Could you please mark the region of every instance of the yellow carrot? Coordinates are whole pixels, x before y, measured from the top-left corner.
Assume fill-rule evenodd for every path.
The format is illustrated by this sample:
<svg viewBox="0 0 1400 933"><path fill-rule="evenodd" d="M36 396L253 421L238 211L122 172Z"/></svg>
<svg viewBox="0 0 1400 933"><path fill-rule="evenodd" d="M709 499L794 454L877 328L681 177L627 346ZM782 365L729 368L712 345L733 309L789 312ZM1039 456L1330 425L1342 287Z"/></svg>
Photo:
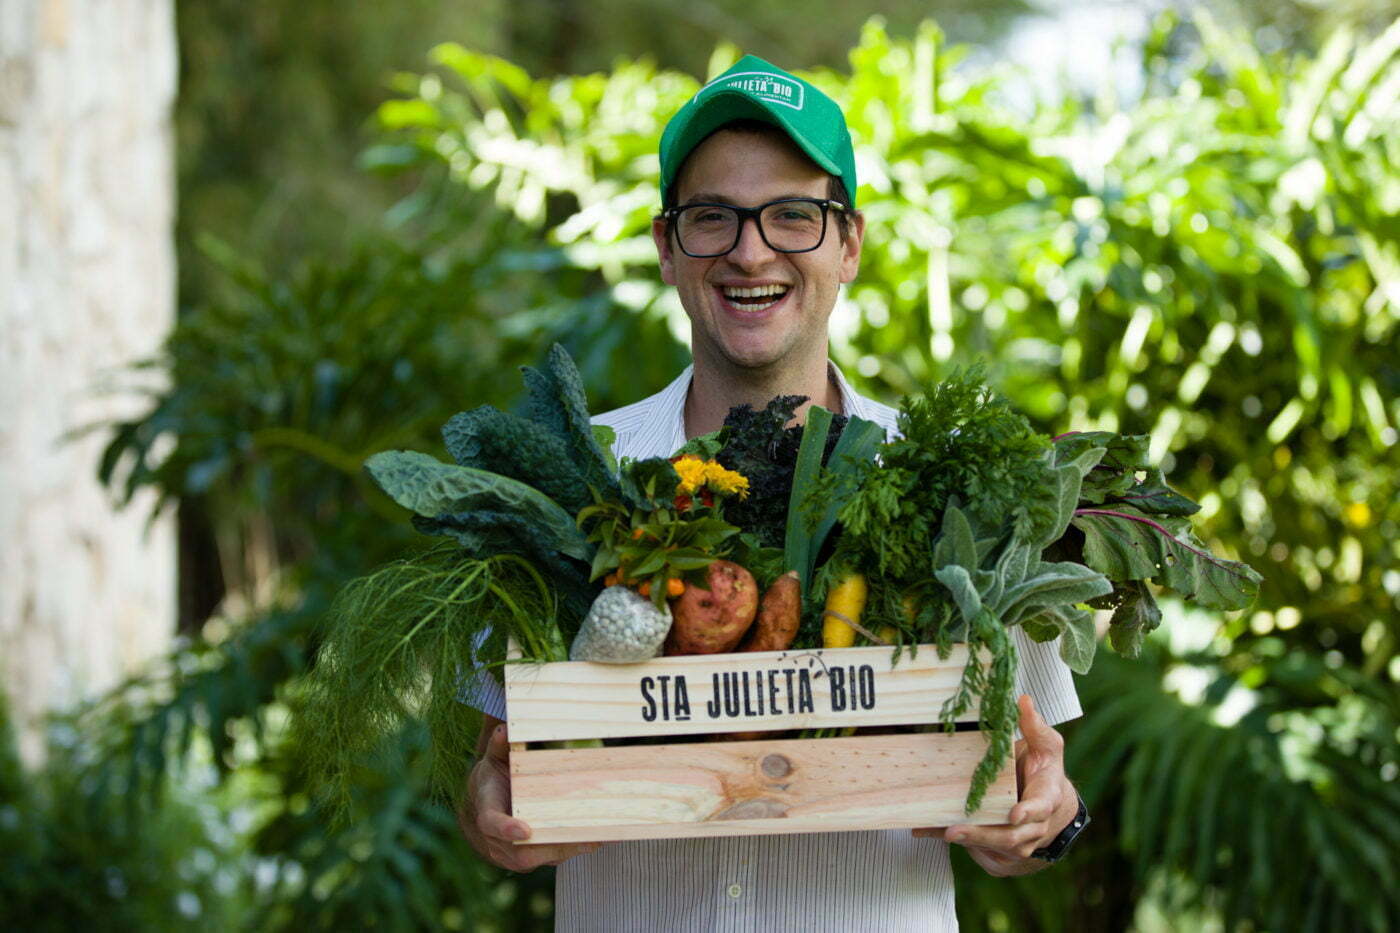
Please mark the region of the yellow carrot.
<svg viewBox="0 0 1400 933"><path fill-rule="evenodd" d="M853 571L844 577L829 592L825 608L823 627L823 646L827 648L838 648L851 647L855 642L856 630L847 622L859 623L867 597L867 585L864 576Z"/></svg>

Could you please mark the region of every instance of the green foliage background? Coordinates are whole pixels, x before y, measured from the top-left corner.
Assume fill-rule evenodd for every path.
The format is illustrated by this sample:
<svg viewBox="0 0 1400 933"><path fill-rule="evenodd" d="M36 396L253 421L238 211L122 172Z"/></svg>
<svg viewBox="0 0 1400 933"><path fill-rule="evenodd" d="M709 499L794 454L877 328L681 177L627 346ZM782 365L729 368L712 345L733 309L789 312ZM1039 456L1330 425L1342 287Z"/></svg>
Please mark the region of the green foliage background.
<svg viewBox="0 0 1400 933"><path fill-rule="evenodd" d="M817 65L804 73L844 104L853 129L868 227L862 272L833 317L833 355L863 390L891 401L979 358L999 387L1046 432L1104 428L1146 433L1179 489L1202 503L1201 538L1266 575L1257 607L1221 619L1168 603L1164 629L1137 663L1105 653L1079 687L1087 715L1068 727L1069 767L1095 814L1091 834L1066 864L1020 882L990 880L958 856L959 907L966 930L1166 929L1184 920L1230 930L1392 929L1400 920L1394 852L1400 851L1400 504L1397 500L1400 274L1400 25L1364 4L1352 27L1317 29L1302 7L1280 7L1267 44L1200 16L1162 19L1139 51L1143 94L1082 96L967 57L909 4L847 42L798 54L776 20L743 19L745 50ZM488 402L508 408L519 383L513 371L559 339L578 360L597 411L655 392L685 363L685 319L658 277L647 225L657 206L655 149L666 115L739 52L695 23L731 5L690 3L653 58L616 57L638 46L588 46L555 39L542 4L478 5L458 11L420 3L330 26L330 4L182 4L182 318L153 367L172 376L143 418L115 427L100 473L119 492L150 485L181 509L187 576L205 590L184 602L186 639L166 663L55 727L52 765L29 775L0 747L0 912L27 927L244 928L541 929L550 917L550 872L508 877L473 860L450 815L425 799L421 732L412 730L365 768L357 821L329 831L285 730L328 598L343 581L423 543L361 475L362 459L387 446L436 450L438 425L455 411ZM396 75L383 102L377 70L413 61L414 17L467 41L435 47L426 73ZM611 0L592 19L581 3L557 5L583 34L604 36L631 6ZM263 152L227 144L246 122L299 121ZM296 145L346 152L372 112L359 168L297 157ZM249 61L283 96L228 92ZM141 848L118 851L139 824Z"/></svg>

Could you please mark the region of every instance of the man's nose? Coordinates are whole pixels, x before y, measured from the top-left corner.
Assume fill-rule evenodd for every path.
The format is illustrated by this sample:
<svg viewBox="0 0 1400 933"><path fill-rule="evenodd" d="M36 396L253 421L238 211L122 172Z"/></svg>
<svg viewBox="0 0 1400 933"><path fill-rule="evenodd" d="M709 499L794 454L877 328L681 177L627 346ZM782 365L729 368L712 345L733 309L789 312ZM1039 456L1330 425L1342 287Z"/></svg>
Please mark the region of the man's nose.
<svg viewBox="0 0 1400 933"><path fill-rule="evenodd" d="M727 257L735 265L750 266L767 261L776 253L764 240L760 230L758 218L752 216L743 218L740 228L738 241Z"/></svg>

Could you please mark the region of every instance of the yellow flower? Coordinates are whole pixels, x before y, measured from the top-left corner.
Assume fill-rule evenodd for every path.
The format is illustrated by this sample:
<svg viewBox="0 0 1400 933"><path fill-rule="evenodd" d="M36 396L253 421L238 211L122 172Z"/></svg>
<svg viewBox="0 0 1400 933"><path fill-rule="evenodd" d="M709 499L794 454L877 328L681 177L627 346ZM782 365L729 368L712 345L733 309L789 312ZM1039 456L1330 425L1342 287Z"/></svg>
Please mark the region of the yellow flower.
<svg viewBox="0 0 1400 933"><path fill-rule="evenodd" d="M676 492L680 495L696 495L702 488L707 487L713 492L724 495L738 495L741 499L747 496L749 485L747 478L737 472L726 469L715 460L703 461L694 455L687 454L671 462L680 479Z"/></svg>
<svg viewBox="0 0 1400 933"><path fill-rule="evenodd" d="M694 495L706 481L706 463L693 455L685 455L673 461L673 466L680 478L680 482L677 487L677 494Z"/></svg>
<svg viewBox="0 0 1400 933"><path fill-rule="evenodd" d="M740 500L747 497L749 486L748 479L740 473L726 469L715 461L708 461L705 465L705 479L712 491L726 495L738 494Z"/></svg>

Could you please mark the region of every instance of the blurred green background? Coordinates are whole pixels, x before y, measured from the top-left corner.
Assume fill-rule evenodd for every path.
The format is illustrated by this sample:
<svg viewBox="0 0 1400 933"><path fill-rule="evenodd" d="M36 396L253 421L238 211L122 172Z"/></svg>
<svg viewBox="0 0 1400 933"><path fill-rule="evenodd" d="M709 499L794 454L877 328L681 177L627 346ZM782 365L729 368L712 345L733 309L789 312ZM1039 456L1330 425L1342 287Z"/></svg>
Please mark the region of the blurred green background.
<svg viewBox="0 0 1400 933"><path fill-rule="evenodd" d="M959 908L965 930L1386 930L1400 926L1400 496L1400 351L1400 22L1387 2L1221 4L1189 14L1114 10L1139 28L1099 35L1106 67L1094 78L1033 50L1085 41L1062 31L1070 10L1010 2L889 3L789 2L581 0L347 5L319 0L178 2L179 322L153 367L171 378L143 417L113 427L99 474L119 493L153 487L180 520L180 641L166 662L100 701L55 720L44 770L27 774L0 739L0 912L23 929L541 929L550 927L552 875L509 876L476 862L447 813L422 794L423 735L407 731L393 760L367 763L358 820L335 832L319 816L285 725L327 601L343 581L419 545L400 512L366 483L358 464L386 446L438 449L438 425L464 407L512 404L519 366L560 340L580 363L595 411L635 400L665 384L686 361L684 314L659 280L647 225L657 207L655 146L665 120L706 78L750 51L802 72L844 104L854 133L868 230L862 272L833 315L833 355L863 391L892 402L960 365L985 358L995 383L1046 432L1094 428L1146 433L1177 487L1201 503L1200 536L1267 577L1255 608L1217 618L1168 602L1164 626L1137 662L1103 653L1079 686L1087 715L1067 727L1069 766L1095 817L1070 861L1028 880L993 880L958 858Z"/></svg>

